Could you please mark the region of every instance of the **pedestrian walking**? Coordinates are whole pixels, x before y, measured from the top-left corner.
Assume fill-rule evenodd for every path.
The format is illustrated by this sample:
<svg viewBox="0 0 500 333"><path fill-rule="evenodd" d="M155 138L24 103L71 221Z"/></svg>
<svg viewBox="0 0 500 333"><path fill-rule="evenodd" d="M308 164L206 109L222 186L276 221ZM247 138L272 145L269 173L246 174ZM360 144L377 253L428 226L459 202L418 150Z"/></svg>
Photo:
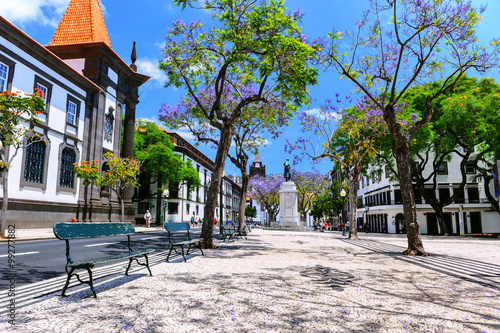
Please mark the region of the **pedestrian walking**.
<svg viewBox="0 0 500 333"><path fill-rule="evenodd" d="M145 221L146 223L146 227L148 228L150 227L151 215L149 211L150 210L147 210L144 216Z"/></svg>
<svg viewBox="0 0 500 333"><path fill-rule="evenodd" d="M192 215L191 220L191 227L194 227L194 218Z"/></svg>

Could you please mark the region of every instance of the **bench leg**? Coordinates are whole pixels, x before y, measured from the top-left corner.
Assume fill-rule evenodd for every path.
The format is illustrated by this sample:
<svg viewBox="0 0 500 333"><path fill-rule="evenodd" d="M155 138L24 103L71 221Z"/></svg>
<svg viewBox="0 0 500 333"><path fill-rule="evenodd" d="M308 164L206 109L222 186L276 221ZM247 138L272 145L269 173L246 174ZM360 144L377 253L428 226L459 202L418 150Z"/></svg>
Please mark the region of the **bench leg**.
<svg viewBox="0 0 500 333"><path fill-rule="evenodd" d="M181 252L185 262L187 262L185 257L184 252L183 246L181 246Z"/></svg>
<svg viewBox="0 0 500 333"><path fill-rule="evenodd" d="M152 273L150 269L149 264L148 256L149 255L145 254L144 255L146 262L146 267L148 270L150 274L151 277L152 275Z"/></svg>
<svg viewBox="0 0 500 333"><path fill-rule="evenodd" d="M126 275L128 276L128 272L131 266L132 262L134 258L132 257L130 258L129 259L129 263L127 268L125 274Z"/></svg>
<svg viewBox="0 0 500 333"><path fill-rule="evenodd" d="M61 296L64 297L68 297L65 294L65 292L67 288L68 287L73 273L75 269L73 268L72 267L69 273L67 273L67 279L65 284L62 290Z"/></svg>
<svg viewBox="0 0 500 333"><path fill-rule="evenodd" d="M62 290L61 296L66 297L65 293L70 282L72 276L75 275L77 279L80 283L85 283L89 285L95 299L96 297L97 299L95 288L94 290L93 281L93 277L92 272L90 267L85 267L85 268L88 272L89 277L89 281L83 281L78 274L73 274L74 270L78 268L71 268L70 272L68 274L67 279L65 285Z"/></svg>
<svg viewBox="0 0 500 333"><path fill-rule="evenodd" d="M92 272L90 268L87 268L87 269L89 276L89 281L88 283L93 294L94 298L97 298L95 289L94 288L93 283L93 279Z"/></svg>
<svg viewBox="0 0 500 333"><path fill-rule="evenodd" d="M133 260L135 260L136 261L138 265L146 266L150 274L151 277L152 275L152 273L149 267L149 262L147 253L143 254L143 255L145 258L145 263L140 263L138 259L135 257L133 257L129 258L129 264L126 270L125 275L129 276L128 275L128 272L131 266Z"/></svg>
<svg viewBox="0 0 500 333"><path fill-rule="evenodd" d="M173 245L170 249L169 253L166 259L166 262L169 262L169 257L173 249Z"/></svg>

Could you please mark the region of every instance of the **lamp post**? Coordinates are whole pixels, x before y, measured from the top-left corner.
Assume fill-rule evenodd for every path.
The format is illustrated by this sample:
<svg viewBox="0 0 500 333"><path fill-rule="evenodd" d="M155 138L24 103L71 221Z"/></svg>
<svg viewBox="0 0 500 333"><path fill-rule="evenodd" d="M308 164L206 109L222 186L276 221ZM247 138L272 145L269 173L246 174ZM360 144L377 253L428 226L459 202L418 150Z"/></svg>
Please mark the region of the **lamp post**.
<svg viewBox="0 0 500 333"><path fill-rule="evenodd" d="M223 216L224 218L223 209L223 197L224 193L223 192L224 184L225 170L223 170L223 172L220 185L220 205L219 220L220 218L219 225L219 232L221 236L223 233Z"/></svg>
<svg viewBox="0 0 500 333"><path fill-rule="evenodd" d="M340 194L342 198L342 213L343 227L343 231L342 236L346 236L346 227L345 229L346 223L346 218L345 203L345 199L346 193L344 189L342 189L340 193Z"/></svg>
<svg viewBox="0 0 500 333"><path fill-rule="evenodd" d="M163 205L164 211L163 218L164 216L163 221L164 223L168 221L167 217L168 211L168 202L167 198L169 197L169 190L167 189L165 189L162 194L163 194Z"/></svg>

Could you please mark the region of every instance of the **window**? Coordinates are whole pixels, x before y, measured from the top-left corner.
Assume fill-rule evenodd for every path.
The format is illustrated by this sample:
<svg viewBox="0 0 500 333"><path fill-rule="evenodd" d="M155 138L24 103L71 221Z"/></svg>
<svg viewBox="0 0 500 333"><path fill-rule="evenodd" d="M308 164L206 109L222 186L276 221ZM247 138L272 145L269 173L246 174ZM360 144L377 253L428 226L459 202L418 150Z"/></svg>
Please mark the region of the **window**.
<svg viewBox="0 0 500 333"><path fill-rule="evenodd" d="M40 183L40 184L44 182L43 175L44 167L45 153L46 147L44 141L38 141L36 142L29 142L26 149L26 153L24 173L24 181L35 183Z"/></svg>
<svg viewBox="0 0 500 333"><path fill-rule="evenodd" d="M63 149L61 156L59 179L59 186L66 188L74 188L74 168L73 164L75 163L76 159L76 155L74 149L67 147Z"/></svg>
<svg viewBox="0 0 500 333"><path fill-rule="evenodd" d="M402 202L402 197L401 190L399 189L398 189L394 190L395 205L396 204L401 204Z"/></svg>
<svg viewBox="0 0 500 333"><path fill-rule="evenodd" d="M15 68L15 62L12 61L8 58L0 54L0 91L11 91L12 87L12 82L14 74Z"/></svg>
<svg viewBox="0 0 500 333"><path fill-rule="evenodd" d="M468 199L469 199L469 203L478 203L480 202L479 191L478 187L469 187L468 185L467 189Z"/></svg>
<svg viewBox="0 0 500 333"><path fill-rule="evenodd" d="M453 194L455 197L455 203L465 203L465 198L463 188L460 192L459 189L460 188L453 188Z"/></svg>
<svg viewBox="0 0 500 333"><path fill-rule="evenodd" d="M168 214L178 214L178 203L169 202L168 205Z"/></svg>
<svg viewBox="0 0 500 333"><path fill-rule="evenodd" d="M1 62L0 63L0 92L2 91L6 91L7 89L8 79L9 67L5 64Z"/></svg>
<svg viewBox="0 0 500 333"><path fill-rule="evenodd" d="M37 88L38 89L43 93L43 97L45 104L45 113L39 114L39 119L43 122L47 122L47 117L49 113L50 107L50 103L52 87L52 84L38 76L35 76L34 88L34 92Z"/></svg>
<svg viewBox="0 0 500 333"><path fill-rule="evenodd" d="M474 162L467 162L465 167L467 175L468 174L475 174L475 171Z"/></svg>
<svg viewBox="0 0 500 333"><path fill-rule="evenodd" d="M35 89L37 89L41 91L44 101L47 102L47 98L48 88L40 83L38 82L36 82L35 85Z"/></svg>
<svg viewBox="0 0 500 333"><path fill-rule="evenodd" d="M78 109L78 105L74 102L70 100L68 100L67 107L67 123L72 125L76 125L77 113Z"/></svg>
<svg viewBox="0 0 500 333"><path fill-rule="evenodd" d="M147 210L150 210L149 203L147 202L139 202L138 207L138 214L145 214Z"/></svg>
<svg viewBox="0 0 500 333"><path fill-rule="evenodd" d="M437 167L437 171L439 175L447 175L448 173L448 169L447 162L443 162Z"/></svg>
<svg viewBox="0 0 500 333"><path fill-rule="evenodd" d="M448 188L439 188L438 190L439 196L439 200L440 202L444 202L450 199L450 189Z"/></svg>

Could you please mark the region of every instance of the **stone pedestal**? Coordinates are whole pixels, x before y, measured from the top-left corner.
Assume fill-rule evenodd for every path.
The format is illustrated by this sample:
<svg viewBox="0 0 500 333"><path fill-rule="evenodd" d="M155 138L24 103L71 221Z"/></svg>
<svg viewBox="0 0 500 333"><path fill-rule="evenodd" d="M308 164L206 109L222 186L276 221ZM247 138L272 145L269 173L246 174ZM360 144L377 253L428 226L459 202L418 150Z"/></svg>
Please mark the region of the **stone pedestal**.
<svg viewBox="0 0 500 333"><path fill-rule="evenodd" d="M295 185L293 181L287 181L281 184L279 193L280 197L280 214L279 225L282 227L298 227L300 224L300 217L298 211L298 192Z"/></svg>

